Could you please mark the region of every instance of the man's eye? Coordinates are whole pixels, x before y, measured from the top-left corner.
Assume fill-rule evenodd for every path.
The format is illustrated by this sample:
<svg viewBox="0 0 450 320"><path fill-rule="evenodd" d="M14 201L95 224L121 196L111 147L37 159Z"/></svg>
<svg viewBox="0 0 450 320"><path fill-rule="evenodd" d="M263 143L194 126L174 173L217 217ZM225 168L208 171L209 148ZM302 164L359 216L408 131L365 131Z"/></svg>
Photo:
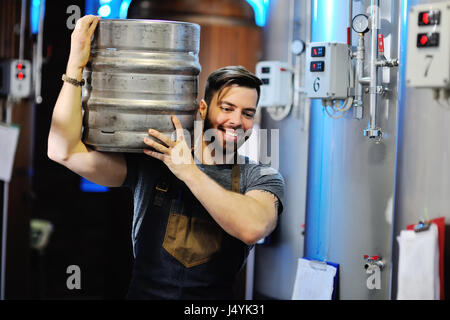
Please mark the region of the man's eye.
<svg viewBox="0 0 450 320"><path fill-rule="evenodd" d="M221 107L222 110L227 111L232 111L232 109L227 107Z"/></svg>
<svg viewBox="0 0 450 320"><path fill-rule="evenodd" d="M255 114L252 112L248 112L250 113L244 113L244 116L248 118L254 118Z"/></svg>

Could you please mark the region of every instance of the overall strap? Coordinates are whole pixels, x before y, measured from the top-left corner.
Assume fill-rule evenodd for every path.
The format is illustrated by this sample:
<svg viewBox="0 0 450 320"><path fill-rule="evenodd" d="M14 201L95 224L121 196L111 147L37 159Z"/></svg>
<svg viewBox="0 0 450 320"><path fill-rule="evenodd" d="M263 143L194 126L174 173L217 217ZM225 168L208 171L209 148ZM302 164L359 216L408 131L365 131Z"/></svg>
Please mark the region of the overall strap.
<svg viewBox="0 0 450 320"><path fill-rule="evenodd" d="M236 164L233 164L232 169L232 191L234 192L241 193L240 186L240 165Z"/></svg>

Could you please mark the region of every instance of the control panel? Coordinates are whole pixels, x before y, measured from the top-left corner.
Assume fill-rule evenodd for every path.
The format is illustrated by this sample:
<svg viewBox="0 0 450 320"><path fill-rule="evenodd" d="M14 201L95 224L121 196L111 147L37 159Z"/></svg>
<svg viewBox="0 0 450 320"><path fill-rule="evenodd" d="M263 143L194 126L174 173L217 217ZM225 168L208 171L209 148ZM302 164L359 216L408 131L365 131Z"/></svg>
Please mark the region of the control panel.
<svg viewBox="0 0 450 320"><path fill-rule="evenodd" d="M310 43L307 47L306 52L307 56L306 63L305 89L309 98L315 99L332 100L345 100L348 95L348 89L350 85L349 73L350 71L350 58L348 45L345 43Z"/></svg>
<svg viewBox="0 0 450 320"><path fill-rule="evenodd" d="M4 60L0 62L0 94L6 96L10 96L18 98L23 98L29 96L31 92L31 64L29 61L21 60Z"/></svg>
<svg viewBox="0 0 450 320"><path fill-rule="evenodd" d="M445 2L431 3L421 5L413 6L409 13L407 65L406 74L406 79L408 87L436 88L450 88L450 1Z"/></svg>
<svg viewBox="0 0 450 320"><path fill-rule="evenodd" d="M291 69L288 64L280 61L261 61L256 66L256 76L260 78L262 82L259 104L262 107L276 107L285 106L291 103L292 99L292 89L293 85Z"/></svg>

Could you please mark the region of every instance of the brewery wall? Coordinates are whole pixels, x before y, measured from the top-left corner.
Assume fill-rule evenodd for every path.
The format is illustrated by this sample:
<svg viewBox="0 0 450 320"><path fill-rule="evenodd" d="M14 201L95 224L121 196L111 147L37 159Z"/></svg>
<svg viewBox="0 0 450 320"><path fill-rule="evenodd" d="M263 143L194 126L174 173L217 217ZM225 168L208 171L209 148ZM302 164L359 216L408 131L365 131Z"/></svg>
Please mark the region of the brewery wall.
<svg viewBox="0 0 450 320"><path fill-rule="evenodd" d="M415 4L441 2L437 0L380 0L380 32L384 37L385 54L388 59L399 58L399 68L379 68L378 75L385 92L378 97L376 122L383 132L382 140L370 139L363 134L370 121L369 94L363 95L364 110L359 119L351 109L340 119L329 118L320 100L310 100L303 91L307 51L297 55L292 53L292 41L346 43L350 17L367 12L374 0L269 0L266 26L256 26L253 8L244 0L176 0L170 1L132 0L128 12L128 19L166 19L198 23L201 27L199 61L202 68L199 78L198 99L202 98L207 75L219 67L240 64L254 72L260 60L282 61L295 66L300 76L296 102L285 118L277 120L273 109L259 108L256 126L279 133L278 147L258 145L259 150L278 150L278 159L274 163L286 181L283 213L274 232L255 247L247 270L247 284L252 283L250 292L254 299L291 299L299 258L339 263L337 298L345 300L383 300L396 298L399 254L397 240L400 231L422 219L431 219L443 216L449 220L449 147L446 139L450 114L448 103L429 89L407 87L406 82L406 63L408 55L408 13ZM6 283L6 299L123 299L127 291L133 263L131 236L133 201L130 190L122 188L96 188L87 192L82 188L87 182L47 157L47 141L53 109L62 85L61 76L65 71L70 45L71 30L67 27L68 6L76 5L83 14L87 2L83 0L47 0L43 29L42 101L32 97L13 104L12 119L21 129L9 194ZM17 57L19 49L20 1L0 0L0 59ZM37 249L30 245L30 222L38 219L50 223L53 231L45 247ZM365 256L379 255L384 263L378 289L368 286L369 274L365 268ZM31 60L36 51L37 34L33 34L29 16L31 1L27 3L25 58ZM67 267L78 265L83 272L82 290L69 290L66 284ZM365 37L365 59L369 61L371 48L370 31ZM446 263L448 267L450 230L446 227ZM0 120L5 120L7 101L2 96ZM358 35L351 31L353 50L358 45ZM447 297L449 292L447 275L445 285ZM370 71L367 63L364 70L366 76ZM0 191L7 185L2 183Z"/></svg>
<svg viewBox="0 0 450 320"><path fill-rule="evenodd" d="M274 121L267 110L262 110L262 128L279 130L279 169L286 182L285 207L276 230L265 244L257 245L255 251L255 297L282 299L291 299L298 258L304 256L304 230L305 218L309 135L307 113L309 106L308 99L302 95L301 104L293 109L288 117L281 121ZM290 54L290 46L291 40L307 40L309 28L308 23L308 1L292 1L276 0L270 2L269 14L264 34L264 60L294 61L294 55Z"/></svg>
<svg viewBox="0 0 450 320"><path fill-rule="evenodd" d="M288 207L280 221L278 241L269 246L257 246L255 290L265 296L281 299L288 299L292 293L292 282L295 277L296 257L339 263L338 298L343 299L381 300L396 299L399 255L398 236L407 226L422 220L444 217L448 220L448 150L445 140L447 128L448 102L442 92L438 94L431 89L407 87L406 71L409 47L417 45L408 43L408 26L411 9L414 5L436 3L441 1L380 1L380 32L384 37L385 55L387 59L399 59L399 68L381 68L378 72L380 83L386 90L377 101L377 123L383 132L383 137L378 143L362 135L370 120L368 95L363 96L364 112L359 121L351 110L342 119L332 119L326 114L321 101L312 100L308 133L300 132L302 124L296 120L296 113L281 121L274 121L266 111L263 116L263 128L279 127L282 144L280 148L280 172L285 176L287 184L286 202ZM294 21L302 26L311 17L311 42L347 42L347 28L349 24L349 1L310 1L312 7L294 11ZM287 1L271 1L270 19L265 30L265 60L289 61L289 44L287 15L290 11ZM380 256L385 266L381 270L379 287L370 286L371 273L365 270L365 256ZM352 1L352 17L361 14L369 14L372 0ZM370 59L370 31L365 37L365 58ZM448 240L446 236L444 264L448 266ZM352 31L353 50L358 44L358 35ZM448 277L444 276L444 292L448 298ZM303 29L294 38L307 39ZM305 224L305 237L300 236L303 220ZM366 63L364 74L369 76L370 70ZM290 149L291 142L295 140L295 146ZM444 233L448 235L448 222ZM302 187L306 184L306 196Z"/></svg>
<svg viewBox="0 0 450 320"><path fill-rule="evenodd" d="M309 158L308 165L308 189L305 256L315 259L340 263L339 284L340 299L389 299L390 262L392 239L392 202L394 182L397 98L397 70L383 69L378 71L382 84L389 89L389 94L378 99L378 125L383 131L383 138L378 144L362 134L368 126L369 118L369 95L364 96L364 114L361 120L354 119L352 112L348 112L344 118L336 120L327 116L319 101L313 102L311 113ZM349 15L348 1L343 5L338 5L336 1L317 1L313 10L312 41L328 41L347 42L346 28L348 27ZM398 27L399 1L380 1L380 13L382 21L380 32L385 36L385 54L388 59L398 57ZM381 272L380 289L370 290L367 285L368 275L364 267L364 255L380 255L386 262L386 266ZM371 1L353 1L353 15L368 12ZM366 61L369 61L370 40L368 32L366 36ZM352 32L354 46L358 43L356 33ZM368 63L364 73L369 75Z"/></svg>
<svg viewBox="0 0 450 320"><path fill-rule="evenodd" d="M351 111L341 119L333 119L327 116L321 102L317 100L311 101L309 126L301 125L305 110L294 110L288 118L280 122L273 121L267 113L262 124L267 128L280 128L281 145L280 150L280 171L287 179L286 210L280 221L280 239L272 246L257 248L256 276L258 280L255 290L278 299L287 299L291 298L298 257L306 257L314 260L334 262L340 264L338 296L342 299L387 299L389 295L389 266L383 270L381 290L369 290L366 285L367 275L364 268L364 255L380 255L389 261L391 256L392 205L394 178L396 126L396 93L397 81L396 72L387 70L382 75L391 93L388 99L379 102L379 125L384 129L383 140L377 144L363 136L363 130L367 127L369 116L367 107L362 120L355 120ZM309 36L312 42L347 42L347 29L349 22L349 2L323 1L311 1L311 6L306 6L304 1L292 1L296 7L293 21L300 27L293 39L287 38L289 23L285 18L290 13L289 1L271 1L271 13L266 30L266 60L289 60L289 43L297 38L307 42ZM397 57L398 47L398 28L397 21L399 10L397 1L382 1L381 14L384 22L381 32L385 35L387 56ZM366 13L371 1L353 1L353 14ZM353 45L357 45L357 37L354 33ZM363 103L368 106L367 96ZM365 44L371 44L368 37ZM371 51L368 45L366 54Z"/></svg>
<svg viewBox="0 0 450 320"><path fill-rule="evenodd" d="M433 93L433 90L424 88L412 88L407 86L406 69L406 64L401 64L399 72L398 136L396 149L397 157L395 177L394 228L394 235L398 235L407 225L414 224L418 221L444 217L446 222L445 233L445 245L444 261L445 271L449 270L450 261L449 224L450 215L449 211L450 201L448 195L450 191L449 168L449 157L450 147L445 138L449 132L448 122L450 118L449 102L441 94L437 100ZM408 25L411 18L408 14L414 5L433 4L441 1L413 0L407 1L401 1L401 13L400 54L403 61L408 58L408 50L410 46L408 42ZM399 257L397 240L393 244L392 297L396 297L397 289L398 261ZM444 291L445 299L449 299L450 289L450 277L447 272L444 276Z"/></svg>
<svg viewBox="0 0 450 320"><path fill-rule="evenodd" d="M14 173L10 184L10 188L6 274L6 299L121 299L125 297L130 279L133 260L131 238L131 226L133 210L132 194L126 188L102 188L88 182L61 165L49 159L47 155L47 141L53 109L62 85L61 76L65 71L70 48L71 23L79 12L82 16L87 9L87 1L46 0L42 23L42 77L41 100L37 101L34 95L14 105L12 122L21 126L19 145L17 149ZM135 1L131 2L128 14L130 19L167 19L198 23L202 28L200 62L202 69L199 79L198 97L202 99L206 77L215 69L229 65L243 65L251 71L262 56L262 28L255 24L253 8L245 1L230 0L226 1L206 0L193 6L191 1L171 1L170 5L160 1ZM18 58L21 1L4 0L1 6L1 58ZM31 60L36 52L39 34L33 32L31 12L38 12L39 7L32 9L39 2L23 1L26 5L25 58ZM53 228L48 241L40 251L30 245L30 222L39 220L49 224ZM66 284L68 267L78 265L83 273L81 290L69 290ZM235 41L243 50L237 50L228 44ZM0 103L7 104L3 98Z"/></svg>

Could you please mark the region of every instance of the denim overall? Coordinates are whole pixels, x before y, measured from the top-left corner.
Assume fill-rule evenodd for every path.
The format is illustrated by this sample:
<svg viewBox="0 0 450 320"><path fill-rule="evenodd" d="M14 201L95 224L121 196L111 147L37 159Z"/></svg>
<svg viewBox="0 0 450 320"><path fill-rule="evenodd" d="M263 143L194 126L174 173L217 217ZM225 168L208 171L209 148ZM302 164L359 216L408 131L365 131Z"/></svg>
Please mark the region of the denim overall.
<svg viewBox="0 0 450 320"><path fill-rule="evenodd" d="M136 240L135 257L133 272L127 299L233 299L233 293L232 288L236 275L246 260L250 247L238 239L231 236L222 229L214 220L185 184L174 176L167 167L163 165L155 182L150 199L149 208L145 215ZM240 193L240 165L229 165L232 169L232 191Z"/></svg>

